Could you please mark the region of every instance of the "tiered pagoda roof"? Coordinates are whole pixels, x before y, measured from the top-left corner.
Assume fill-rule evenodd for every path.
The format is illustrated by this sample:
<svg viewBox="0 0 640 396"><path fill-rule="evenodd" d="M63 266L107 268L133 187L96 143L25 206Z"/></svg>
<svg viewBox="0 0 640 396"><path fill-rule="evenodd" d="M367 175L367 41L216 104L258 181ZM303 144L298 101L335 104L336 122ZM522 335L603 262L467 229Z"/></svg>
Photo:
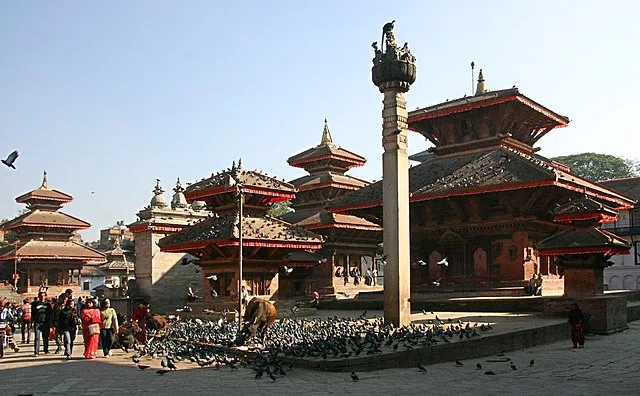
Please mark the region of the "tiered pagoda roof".
<svg viewBox="0 0 640 396"><path fill-rule="evenodd" d="M351 191L355 191L369 184L367 181L343 174L351 167L365 165L365 158L339 147L333 142L326 118L320 145L307 150L288 159L289 165L303 168L311 174L291 181L300 191L296 199L291 202L296 212L290 212L280 217L284 220L293 223L306 229L314 229L319 231L323 229L347 229L379 232L382 230L380 226L361 218L349 215L328 213L324 207L326 203ZM327 152L333 153L330 158L325 157Z"/></svg>
<svg viewBox="0 0 640 396"><path fill-rule="evenodd" d="M8 246L0 251L0 261L13 259L16 255L23 260L57 260L90 262L88 261L105 262L105 255L96 250L71 240L74 231L90 228L90 224L82 220L58 211L62 205L71 202L73 198L69 195L49 188L47 178L48 173L44 172L42 184L39 188L15 198L17 202L27 204L28 212L1 225L2 229L6 231L11 230L17 233L19 240L16 251L16 246Z"/></svg>
<svg viewBox="0 0 640 396"><path fill-rule="evenodd" d="M538 250L541 255L556 255L601 253L607 256L619 254L627 254L631 248L626 240L596 226L604 220L615 216L616 212L586 197L585 197L579 200L567 203L556 208L553 212L555 222L570 222L574 226L542 240L538 245Z"/></svg>
<svg viewBox="0 0 640 396"><path fill-rule="evenodd" d="M549 186L577 192L585 191L588 196L613 208L628 207L633 204L632 200L604 186L572 174L568 167L536 154L539 149L532 147L536 142L554 128L567 126L569 118L557 114L519 93L517 88L487 92L481 75L476 95L449 101L410 112L408 121L410 129L421 134L434 145L428 152L414 155L424 162L409 169L410 203L452 197ZM328 211L339 212L378 207L382 205L382 180L335 200L329 204Z"/></svg>
<svg viewBox="0 0 640 396"><path fill-rule="evenodd" d="M334 144L329 130L327 121L325 118L325 125L323 131L321 142L318 146L311 148L291 157L287 160L290 166L302 168L311 173L329 171L333 171L342 174L351 168L364 165L366 163L366 159L354 153L344 149Z"/></svg>
<svg viewBox="0 0 640 396"><path fill-rule="evenodd" d="M224 209L233 208L237 200L235 197L240 185L245 195L248 209L255 208L266 214L268 207L274 203L291 200L295 197L296 188L291 184L284 181L280 181L257 170L251 171L243 168L240 160L237 167L233 162L232 167L203 179L188 186L184 192L187 201L202 200L214 211L219 212ZM253 196L259 199L254 201Z"/></svg>
<svg viewBox="0 0 640 396"><path fill-rule="evenodd" d="M263 248L282 250L282 254L295 249L315 250L320 249L324 238L313 233L266 215L271 204L292 199L295 195L295 186L268 176L261 172L242 169L241 161L237 165L233 164L231 168L193 184L185 190L186 199L190 201L198 199L206 202L214 212L213 216L162 239L159 244L164 252L188 252L194 254L201 254L206 250L214 257L224 261L230 258L239 245L240 235L239 193L242 193L244 202L243 207L242 230L243 246L254 247L254 254ZM277 262L280 255L274 254L260 259ZM254 258L250 255L247 260Z"/></svg>

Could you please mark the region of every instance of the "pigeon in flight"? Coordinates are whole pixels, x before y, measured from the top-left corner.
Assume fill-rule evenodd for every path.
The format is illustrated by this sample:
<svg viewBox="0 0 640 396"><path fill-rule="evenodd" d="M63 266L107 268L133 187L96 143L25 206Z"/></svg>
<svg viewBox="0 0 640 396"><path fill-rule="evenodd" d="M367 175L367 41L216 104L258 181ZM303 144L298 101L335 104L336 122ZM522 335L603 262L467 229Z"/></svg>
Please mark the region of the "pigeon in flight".
<svg viewBox="0 0 640 396"><path fill-rule="evenodd" d="M18 157L18 153L17 151L13 151L12 153L8 155L8 156L5 160L1 160L2 163L11 168L16 169L14 165L13 164L17 158Z"/></svg>
<svg viewBox="0 0 640 396"><path fill-rule="evenodd" d="M290 268L286 266L284 266L284 272L286 276L290 275L293 270L293 268Z"/></svg>
<svg viewBox="0 0 640 396"><path fill-rule="evenodd" d="M207 276L206 278L210 280L214 280L213 281L217 280L217 275L214 274L214 275Z"/></svg>
<svg viewBox="0 0 640 396"><path fill-rule="evenodd" d="M419 264L422 266L426 266L427 264L428 263L422 260L419 260L418 263Z"/></svg>
<svg viewBox="0 0 640 396"><path fill-rule="evenodd" d="M449 264L446 257L436 263L439 265L444 265L448 267L449 265Z"/></svg>

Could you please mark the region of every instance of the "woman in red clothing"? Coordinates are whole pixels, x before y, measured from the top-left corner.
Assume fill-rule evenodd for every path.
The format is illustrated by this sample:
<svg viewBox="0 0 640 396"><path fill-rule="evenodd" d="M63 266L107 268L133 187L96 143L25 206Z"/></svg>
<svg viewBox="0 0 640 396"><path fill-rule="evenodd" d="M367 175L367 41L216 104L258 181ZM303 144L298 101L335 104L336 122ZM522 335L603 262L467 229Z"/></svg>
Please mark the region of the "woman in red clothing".
<svg viewBox="0 0 640 396"><path fill-rule="evenodd" d="M141 343L145 344L147 340L146 339L146 322L150 315L150 309L147 303L144 301L136 307L133 312L132 317L132 323L137 325L140 330L139 332L135 334L135 338Z"/></svg>
<svg viewBox="0 0 640 396"><path fill-rule="evenodd" d="M88 299L85 308L82 312L82 323L84 344L85 346L84 355L86 359L95 359L98 346L98 339L100 334L101 320L101 316L100 311L97 307L95 301L92 299ZM94 330L97 324L97 331Z"/></svg>

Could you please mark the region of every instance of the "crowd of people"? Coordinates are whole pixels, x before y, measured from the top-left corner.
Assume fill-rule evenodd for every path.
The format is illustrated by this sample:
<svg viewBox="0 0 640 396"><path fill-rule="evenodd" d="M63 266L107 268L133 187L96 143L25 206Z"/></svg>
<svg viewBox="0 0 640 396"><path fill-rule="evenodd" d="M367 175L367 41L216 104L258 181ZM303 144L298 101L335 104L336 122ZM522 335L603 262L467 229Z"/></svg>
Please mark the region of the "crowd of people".
<svg viewBox="0 0 640 396"><path fill-rule="evenodd" d="M22 304L12 304L5 300L0 302L0 329L4 330L4 339L0 342L17 352L21 349L17 346L17 330L21 335L21 344L30 344L33 333L33 340L34 356L39 356L41 351L45 354L50 354L50 343L55 343L56 348L54 354L63 353L67 360L72 358L74 342L79 330L82 334L84 343L84 358L89 359L96 359L99 346L102 348L103 356L107 358L112 355L111 349L119 330L118 314L111 306L110 301L107 297L101 301L91 298L74 297L72 289L68 289L57 297L48 298L45 291L41 291L32 301L24 299ZM149 314L149 307L145 304L143 308L137 307L141 328L145 328L145 321ZM146 332L142 331L142 335L146 338Z"/></svg>
<svg viewBox="0 0 640 396"><path fill-rule="evenodd" d="M349 271L345 271L341 266L337 266L334 276L338 278L343 278L344 282L344 286L348 285L352 278L354 286L359 286L362 281L363 277L359 268L353 266ZM377 286L377 281L378 273L376 267L370 267L365 273L364 277L364 281L365 285L370 286Z"/></svg>

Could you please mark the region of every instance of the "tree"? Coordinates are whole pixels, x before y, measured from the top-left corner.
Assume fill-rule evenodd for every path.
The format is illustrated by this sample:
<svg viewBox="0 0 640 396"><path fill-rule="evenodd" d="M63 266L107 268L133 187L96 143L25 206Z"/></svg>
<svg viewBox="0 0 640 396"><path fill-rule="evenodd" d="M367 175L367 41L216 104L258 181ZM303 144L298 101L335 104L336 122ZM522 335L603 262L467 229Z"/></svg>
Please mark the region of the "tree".
<svg viewBox="0 0 640 396"><path fill-rule="evenodd" d="M552 160L568 166L572 173L593 181L599 181L613 179L633 177L640 175L640 161L618 157L610 155L595 153L583 153L573 155L554 157Z"/></svg>
<svg viewBox="0 0 640 396"><path fill-rule="evenodd" d="M279 202L272 205L268 212L268 215L274 217L278 217L292 211L291 207L290 209L290 204L287 200L287 202Z"/></svg>

